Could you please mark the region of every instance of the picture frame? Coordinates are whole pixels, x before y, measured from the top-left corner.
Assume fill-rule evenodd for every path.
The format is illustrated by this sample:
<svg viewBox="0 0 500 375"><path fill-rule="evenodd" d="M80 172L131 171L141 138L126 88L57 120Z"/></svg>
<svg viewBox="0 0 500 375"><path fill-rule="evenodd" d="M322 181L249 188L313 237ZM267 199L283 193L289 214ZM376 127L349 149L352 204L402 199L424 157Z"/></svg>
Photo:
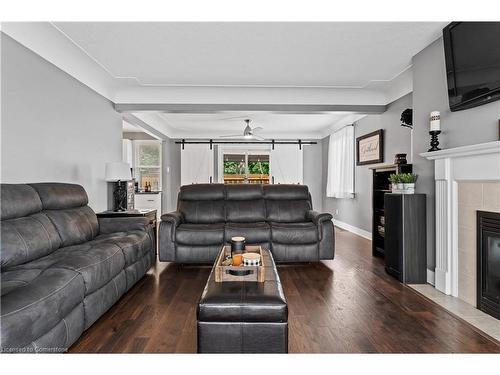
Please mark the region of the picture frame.
<svg viewBox="0 0 500 375"><path fill-rule="evenodd" d="M380 163L384 162L384 142L383 144L384 134L383 129L380 129L373 132L360 136L356 138L356 166Z"/></svg>

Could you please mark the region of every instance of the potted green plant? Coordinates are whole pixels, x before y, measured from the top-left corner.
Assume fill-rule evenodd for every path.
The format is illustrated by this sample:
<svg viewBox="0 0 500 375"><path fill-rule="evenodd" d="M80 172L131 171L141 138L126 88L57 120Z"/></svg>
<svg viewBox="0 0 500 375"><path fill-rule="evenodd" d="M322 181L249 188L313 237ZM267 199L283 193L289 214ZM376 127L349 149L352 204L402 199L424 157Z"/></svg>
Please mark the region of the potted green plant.
<svg viewBox="0 0 500 375"><path fill-rule="evenodd" d="M398 183L400 183L400 175L396 174L391 174L389 177L389 181L391 184L391 190L393 193L397 191L398 187Z"/></svg>
<svg viewBox="0 0 500 375"><path fill-rule="evenodd" d="M409 194L414 194L415 190L415 184L418 178L419 177L415 174L411 173L402 173L404 174L400 174L400 179L403 184L403 189L404 193Z"/></svg>

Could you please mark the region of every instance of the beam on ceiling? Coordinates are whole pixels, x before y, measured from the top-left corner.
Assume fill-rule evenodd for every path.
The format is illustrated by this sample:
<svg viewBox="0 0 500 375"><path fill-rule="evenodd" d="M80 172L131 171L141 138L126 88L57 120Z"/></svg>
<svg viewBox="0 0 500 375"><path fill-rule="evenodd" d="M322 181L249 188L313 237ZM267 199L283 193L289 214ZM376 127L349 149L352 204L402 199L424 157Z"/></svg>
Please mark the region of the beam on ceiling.
<svg viewBox="0 0 500 375"><path fill-rule="evenodd" d="M210 104L164 103L115 103L115 111L122 113L127 113L149 111L172 113L213 113L231 111L251 111L274 112L296 114L302 114L324 112L351 112L363 114L380 114L386 111L387 105L325 105L303 104Z"/></svg>
<svg viewBox="0 0 500 375"><path fill-rule="evenodd" d="M127 113L122 116L123 120L144 130L144 132L159 140L165 140L170 138L165 134L159 131L145 122L133 115L128 113Z"/></svg>

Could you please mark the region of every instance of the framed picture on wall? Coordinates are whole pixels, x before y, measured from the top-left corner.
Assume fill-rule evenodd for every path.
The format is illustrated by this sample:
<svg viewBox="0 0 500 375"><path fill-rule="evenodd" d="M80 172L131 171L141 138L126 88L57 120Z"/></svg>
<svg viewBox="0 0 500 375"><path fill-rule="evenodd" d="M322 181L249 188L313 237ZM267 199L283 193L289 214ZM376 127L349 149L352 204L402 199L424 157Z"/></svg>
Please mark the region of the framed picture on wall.
<svg viewBox="0 0 500 375"><path fill-rule="evenodd" d="M379 130L366 134L356 138L356 165L364 165L371 164L380 163L384 161L383 147L383 129L379 129Z"/></svg>

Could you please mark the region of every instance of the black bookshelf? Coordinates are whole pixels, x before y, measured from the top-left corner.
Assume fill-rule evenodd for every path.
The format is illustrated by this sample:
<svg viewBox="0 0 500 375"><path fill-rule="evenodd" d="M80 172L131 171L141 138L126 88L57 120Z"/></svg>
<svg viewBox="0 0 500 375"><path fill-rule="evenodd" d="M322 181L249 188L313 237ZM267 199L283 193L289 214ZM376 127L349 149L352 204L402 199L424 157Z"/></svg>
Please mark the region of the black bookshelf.
<svg viewBox="0 0 500 375"><path fill-rule="evenodd" d="M390 165L382 165L371 168L373 173L372 182L372 254L375 256L384 256L385 252L385 210L384 197L386 193L391 193L391 187L388 179L391 174L408 173L412 173L412 164L400 164L398 165L392 164Z"/></svg>

